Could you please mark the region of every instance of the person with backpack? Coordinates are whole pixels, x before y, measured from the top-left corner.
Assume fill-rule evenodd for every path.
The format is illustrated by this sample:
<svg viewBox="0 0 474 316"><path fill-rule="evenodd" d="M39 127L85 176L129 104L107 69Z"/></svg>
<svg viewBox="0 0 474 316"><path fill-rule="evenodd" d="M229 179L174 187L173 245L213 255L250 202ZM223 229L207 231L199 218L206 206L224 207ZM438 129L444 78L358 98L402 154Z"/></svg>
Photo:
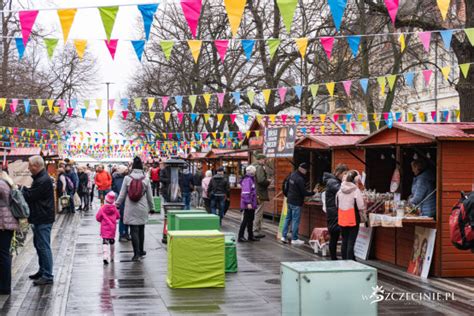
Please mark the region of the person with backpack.
<svg viewBox="0 0 474 316"><path fill-rule="evenodd" d="M99 197L102 205L104 204L105 195L111 190L112 180L110 173L105 170L104 165L99 165L97 169L97 170L95 178L95 183L97 187Z"/></svg>
<svg viewBox="0 0 474 316"><path fill-rule="evenodd" d="M71 213L75 213L75 209L74 196L77 192L79 187L79 178L77 174L73 169L71 164L68 163L65 167L65 172L66 180L69 179L72 183L72 190L69 195L70 195L70 211ZM69 189L69 184L68 187Z"/></svg>
<svg viewBox="0 0 474 316"><path fill-rule="evenodd" d="M219 215L220 219L220 223L222 224L222 220L224 216L226 199L230 194L230 186L228 181L224 175L224 168L220 166L217 170L217 174L213 176L210 182L208 189L208 197L210 197L211 203L211 214Z"/></svg>
<svg viewBox="0 0 474 316"><path fill-rule="evenodd" d="M124 165L120 165L117 169L116 173L114 173L112 183L112 191L118 196L119 196L121 189L123 185L124 179L128 172L128 168ZM123 221L124 213L124 202L118 208L120 213L119 228L119 242L128 241L132 239L129 233L129 229L128 225L125 225Z"/></svg>
<svg viewBox="0 0 474 316"><path fill-rule="evenodd" d="M191 195L194 189L194 185L193 176L189 171L189 169L185 168L179 178L179 183L184 203L185 204L184 209L186 210L190 210Z"/></svg>
<svg viewBox="0 0 474 316"><path fill-rule="evenodd" d="M153 196L159 196L160 190L160 169L157 162L154 162L153 166L150 170L150 176L152 188Z"/></svg>
<svg viewBox="0 0 474 316"><path fill-rule="evenodd" d="M194 187L197 194L197 205L195 206L200 207L202 204L202 194L203 196L202 181L204 176L202 170L202 166L199 164L197 167L197 169L194 174L193 179Z"/></svg>
<svg viewBox="0 0 474 316"><path fill-rule="evenodd" d="M89 181L88 176L86 172L84 167L81 166L77 168L78 172L79 181L78 194L81 200L81 204L79 208L80 212L81 211L87 212L89 209L88 210L89 200L89 191L88 187Z"/></svg>
<svg viewBox="0 0 474 316"><path fill-rule="evenodd" d="M257 198L255 178L256 168L251 165L246 168L246 175L242 178L240 182L241 186L241 199L240 208L243 213L242 221L240 227L238 235L238 242L253 241L259 241L259 239L253 236L253 223L255 214L255 210L257 206ZM244 239L244 234L247 227L248 239Z"/></svg>
<svg viewBox="0 0 474 316"><path fill-rule="evenodd" d="M333 174L325 172L323 175L323 182L326 187L325 200L327 220L327 226L330 237L329 244L329 249L331 260L337 260L337 245L340 235L340 228L338 224L338 210L335 199L337 194L340 189L342 182L342 180L348 169L347 165L343 164L338 164L335 169Z"/></svg>
<svg viewBox="0 0 474 316"><path fill-rule="evenodd" d="M154 206L153 197L150 180L146 175L143 167L143 163L139 157L135 157L133 160L131 173L124 178L123 184L118 198L115 203L118 208L124 201L124 224L129 225L131 234L132 243L134 254L132 261L137 262L146 255L146 251L144 251L144 237L145 225L148 219L148 215L150 212L154 212Z"/></svg>
<svg viewBox="0 0 474 316"><path fill-rule="evenodd" d="M281 240L283 243L287 243L287 239L290 223L292 224L292 238L291 245L300 245L304 244L304 241L300 240L298 235L301 211L301 207L303 206L305 197L314 195L314 193L306 190L306 184L305 175L307 174L309 167L309 163L301 163L296 171L291 174L288 180L288 184L287 205L288 209L283 228Z"/></svg>
<svg viewBox="0 0 474 316"><path fill-rule="evenodd" d="M61 213L65 213L65 211L70 211L68 212L74 213L74 203L71 203L71 198L74 194L74 185L72 181L69 177L66 176L64 168L58 168L57 170L56 191L58 199L61 197L66 195L69 196L69 207L64 209L61 209L61 205L60 204Z"/></svg>
<svg viewBox="0 0 474 316"><path fill-rule="evenodd" d="M0 295L11 295L11 281L12 275L11 271L12 267L12 259L10 252L11 242L15 231L19 231L19 221L13 216L11 208L11 188L15 186L12 179L4 171L0 171Z"/></svg>

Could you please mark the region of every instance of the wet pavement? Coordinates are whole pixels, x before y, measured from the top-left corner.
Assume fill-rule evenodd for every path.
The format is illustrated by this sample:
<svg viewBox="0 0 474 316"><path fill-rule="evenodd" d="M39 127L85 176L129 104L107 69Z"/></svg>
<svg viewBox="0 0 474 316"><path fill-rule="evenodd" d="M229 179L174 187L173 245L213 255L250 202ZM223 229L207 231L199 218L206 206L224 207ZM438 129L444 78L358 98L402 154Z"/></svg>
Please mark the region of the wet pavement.
<svg viewBox="0 0 474 316"><path fill-rule="evenodd" d="M166 283L167 263L166 246L161 243L162 215L153 215L146 227L145 248L148 256L139 263L131 262L132 252L131 242L117 242L115 262L104 267L102 260L101 240L98 235L99 227L92 212L82 215L59 215L53 230L53 247L55 262L55 282L53 286L33 287L27 276L36 272L36 256L31 240L27 241L26 246L14 262L13 296L9 297L0 296L0 315L129 315L133 314L168 315L281 315L280 272L280 261L295 261L324 260L312 253L309 247L296 248L277 242L274 237L276 226L269 222L265 223L267 237L259 242L238 244L238 273L226 273L226 288L210 289L170 289ZM381 266L378 274L379 284L387 291L399 293L442 293L455 291L455 300L442 302L402 300L386 300L379 303L379 315L469 315L474 308L474 279L430 279L423 281L395 268ZM237 232L238 213L231 213L224 221L223 231Z"/></svg>

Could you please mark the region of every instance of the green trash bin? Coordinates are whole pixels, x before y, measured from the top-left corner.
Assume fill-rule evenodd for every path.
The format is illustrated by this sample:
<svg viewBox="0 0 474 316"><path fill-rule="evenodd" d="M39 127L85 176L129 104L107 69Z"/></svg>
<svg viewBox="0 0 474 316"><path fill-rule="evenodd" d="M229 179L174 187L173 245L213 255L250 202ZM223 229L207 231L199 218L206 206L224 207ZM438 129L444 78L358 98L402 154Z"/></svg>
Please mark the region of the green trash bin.
<svg viewBox="0 0 474 316"><path fill-rule="evenodd" d="M193 230L197 231L202 230L220 230L220 221L219 216L212 214L179 214L175 216L175 230Z"/></svg>
<svg viewBox="0 0 474 316"><path fill-rule="evenodd" d="M234 273L238 271L237 251L236 242L236 238L235 234L231 233L225 233L225 272L228 273L226 272Z"/></svg>
<svg viewBox="0 0 474 316"><path fill-rule="evenodd" d="M159 197L154 197L154 209L155 213L161 213L161 198Z"/></svg>
<svg viewBox="0 0 474 316"><path fill-rule="evenodd" d="M167 222L168 228L167 226L168 231L172 231L176 230L176 221L175 216L179 214L207 214L207 212L203 210L169 210L167 213Z"/></svg>

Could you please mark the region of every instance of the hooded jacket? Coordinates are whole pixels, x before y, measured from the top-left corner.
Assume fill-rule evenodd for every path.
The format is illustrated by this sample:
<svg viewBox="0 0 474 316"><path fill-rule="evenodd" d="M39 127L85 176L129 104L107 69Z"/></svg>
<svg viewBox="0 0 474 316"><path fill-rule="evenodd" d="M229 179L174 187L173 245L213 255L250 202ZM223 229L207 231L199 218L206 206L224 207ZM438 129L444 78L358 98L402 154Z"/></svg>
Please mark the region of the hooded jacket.
<svg viewBox="0 0 474 316"><path fill-rule="evenodd" d="M111 187L112 182L112 178L110 174L107 171L103 170L104 171L97 172L95 178L95 182L98 190L101 191L109 190Z"/></svg>
<svg viewBox="0 0 474 316"><path fill-rule="evenodd" d="M99 210L96 216L96 220L101 223L100 228L100 234L102 238L107 239L114 239L116 234L116 230L117 220L121 217L115 205L108 204L104 204Z"/></svg>
<svg viewBox="0 0 474 316"><path fill-rule="evenodd" d="M179 182L182 193L190 193L193 191L194 187L193 175L191 173L187 172L188 173L183 173L180 175Z"/></svg>
<svg viewBox="0 0 474 316"><path fill-rule="evenodd" d="M325 172L323 175L323 182L326 187L326 210L328 229L331 230L337 228L338 222L338 209L336 205L336 196L341 186L341 181L334 175L330 173Z"/></svg>
<svg viewBox="0 0 474 316"><path fill-rule="evenodd" d="M208 193L208 189L210 182L212 178L212 175L211 177L207 177L203 178L202 183L201 181L202 191L202 197L205 198L209 198Z"/></svg>
<svg viewBox="0 0 474 316"><path fill-rule="evenodd" d="M360 224L361 217L361 213L365 214L366 206L363 197L362 193L355 183L345 181L341 183L341 187L336 196L336 204L338 207L338 222L339 226L344 227L352 227L356 226Z"/></svg>
<svg viewBox="0 0 474 316"><path fill-rule="evenodd" d="M436 186L436 178L434 174L431 170L425 170L413 179L412 188L412 195L410 199L410 202L416 205L423 201L427 196L435 190ZM430 197L421 204L420 208L422 212L422 215L427 216L434 217L436 213L436 194L433 193Z"/></svg>
<svg viewBox="0 0 474 316"><path fill-rule="evenodd" d="M241 180L240 182L241 186L241 201L240 206L241 210L248 209L247 205L251 204L254 211L257 207L257 194L255 182L255 178L254 177L249 175L245 175Z"/></svg>
<svg viewBox="0 0 474 316"><path fill-rule="evenodd" d="M217 174L212 177L208 189L208 197L211 198L214 196L229 196L230 186L228 180L221 174Z"/></svg>
<svg viewBox="0 0 474 316"><path fill-rule="evenodd" d="M19 225L18 221L12 214L10 206L10 194L11 190L9 184L3 180L0 180L0 230L7 230L14 231L19 229Z"/></svg>
<svg viewBox="0 0 474 316"><path fill-rule="evenodd" d="M54 191L52 180L44 168L36 175L32 176L33 182L30 188L23 187L22 192L27 203L28 203L30 210L30 215L27 221L32 224L52 224L55 220Z"/></svg>
<svg viewBox="0 0 474 316"><path fill-rule="evenodd" d="M305 197L314 195L314 193L306 190L306 182L303 174L297 170L290 175L289 180L289 185L288 189L287 202L292 205L297 206L303 206Z"/></svg>

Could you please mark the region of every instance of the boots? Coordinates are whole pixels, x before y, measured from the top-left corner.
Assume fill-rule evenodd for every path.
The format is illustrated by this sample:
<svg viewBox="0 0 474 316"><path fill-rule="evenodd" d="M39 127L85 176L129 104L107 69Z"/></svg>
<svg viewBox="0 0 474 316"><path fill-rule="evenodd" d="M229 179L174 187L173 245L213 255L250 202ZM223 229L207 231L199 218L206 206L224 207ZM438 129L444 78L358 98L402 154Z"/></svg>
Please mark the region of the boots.
<svg viewBox="0 0 474 316"><path fill-rule="evenodd" d="M103 261L104 265L107 265L109 262L110 261L109 246L108 244L104 244L102 245L103 247Z"/></svg>

